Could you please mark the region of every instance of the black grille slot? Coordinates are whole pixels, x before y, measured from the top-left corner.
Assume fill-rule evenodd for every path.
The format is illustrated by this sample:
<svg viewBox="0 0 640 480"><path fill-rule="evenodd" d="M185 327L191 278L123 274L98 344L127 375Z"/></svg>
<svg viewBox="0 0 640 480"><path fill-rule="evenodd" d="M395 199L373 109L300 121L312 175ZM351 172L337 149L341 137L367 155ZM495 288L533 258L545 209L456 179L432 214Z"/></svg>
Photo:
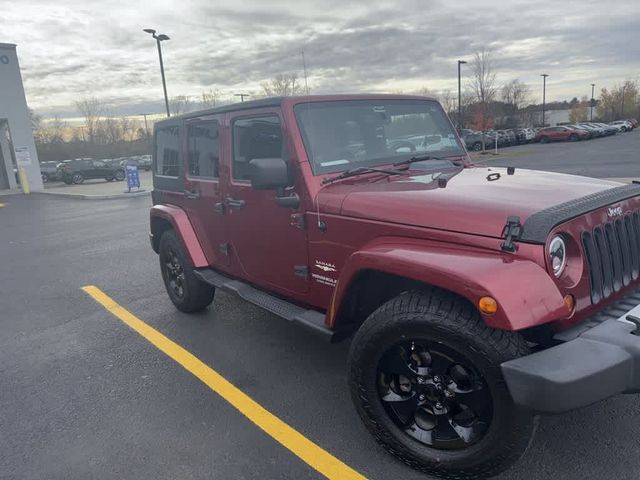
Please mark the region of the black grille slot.
<svg viewBox="0 0 640 480"><path fill-rule="evenodd" d="M581 237L588 266L591 285L591 299L594 304L599 302L625 287L640 276L640 217L637 212L596 227L590 232L584 232Z"/></svg>

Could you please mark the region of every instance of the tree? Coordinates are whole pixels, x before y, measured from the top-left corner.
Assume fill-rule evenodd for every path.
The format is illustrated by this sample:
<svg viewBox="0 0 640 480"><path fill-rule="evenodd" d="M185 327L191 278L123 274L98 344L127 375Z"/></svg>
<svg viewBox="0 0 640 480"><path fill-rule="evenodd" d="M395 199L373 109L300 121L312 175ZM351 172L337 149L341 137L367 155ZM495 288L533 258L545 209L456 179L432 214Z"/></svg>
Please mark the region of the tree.
<svg viewBox="0 0 640 480"><path fill-rule="evenodd" d="M488 105L494 98L496 92L494 66L492 58L492 53L483 48L483 49L475 53L470 65L472 73L471 79L469 85L477 100L480 105L479 118L480 121L478 126L483 133L483 152L485 148L485 131L489 126L489 119Z"/></svg>
<svg viewBox="0 0 640 480"><path fill-rule="evenodd" d="M455 114L457 106L457 93L455 96L450 89L446 89L441 92L435 97L438 99L446 113L451 116Z"/></svg>
<svg viewBox="0 0 640 480"><path fill-rule="evenodd" d="M606 87L602 89L597 104L597 114L600 119L607 121L632 117L637 114L638 83L635 81L627 80L621 85L617 85L609 91Z"/></svg>
<svg viewBox="0 0 640 480"><path fill-rule="evenodd" d="M503 86L501 93L502 101L507 104L513 105L515 111L520 110L529 101L530 93L529 87L518 79L514 79Z"/></svg>
<svg viewBox="0 0 640 480"><path fill-rule="evenodd" d="M587 121L588 117L588 111L589 101L587 97L583 96L580 102L576 97L575 102L570 102L574 105L570 112L569 121L574 124L577 123Z"/></svg>
<svg viewBox="0 0 640 480"><path fill-rule="evenodd" d="M216 107L219 102L220 95L220 91L216 89L216 90L209 89L208 92L203 90L201 96L201 101L200 103L202 108L211 108Z"/></svg>
<svg viewBox="0 0 640 480"><path fill-rule="evenodd" d="M105 108L104 104L96 97L87 97L76 102L76 107L85 120L86 136L91 143L95 143L99 134L101 118L104 112Z"/></svg>
<svg viewBox="0 0 640 480"><path fill-rule="evenodd" d="M65 139L65 132L69 126L58 117L57 114L49 124L48 129L48 139L50 144L59 144L64 143Z"/></svg>
<svg viewBox="0 0 640 480"><path fill-rule="evenodd" d="M190 97L182 95L173 97L170 101L170 106L171 110L174 115L179 115L182 113L186 113L192 110L193 103Z"/></svg>
<svg viewBox="0 0 640 480"><path fill-rule="evenodd" d="M278 75L269 81L263 82L261 86L266 96L291 96L299 94L302 92L302 86L299 84L297 75L295 72L290 74L282 74Z"/></svg>

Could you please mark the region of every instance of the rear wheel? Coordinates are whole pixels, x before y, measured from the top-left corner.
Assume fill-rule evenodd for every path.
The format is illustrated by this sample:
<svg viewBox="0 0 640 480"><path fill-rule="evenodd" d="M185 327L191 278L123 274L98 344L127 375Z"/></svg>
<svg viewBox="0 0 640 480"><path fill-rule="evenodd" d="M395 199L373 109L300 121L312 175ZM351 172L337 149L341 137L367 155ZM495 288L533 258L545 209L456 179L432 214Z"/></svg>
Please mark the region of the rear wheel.
<svg viewBox="0 0 640 480"><path fill-rule="evenodd" d="M213 301L215 291L214 287L201 281L195 276L193 267L187 258L181 242L173 230L169 230L161 235L159 250L160 265L164 282L168 295L176 307L183 312L191 313L203 310Z"/></svg>
<svg viewBox="0 0 640 480"><path fill-rule="evenodd" d="M82 174L80 173L74 173L71 178L72 183L75 184L80 184L84 182L84 178Z"/></svg>
<svg viewBox="0 0 640 480"><path fill-rule="evenodd" d="M401 295L383 305L366 320L352 341L349 358L349 373L351 394L357 410L368 429L385 448L409 465L426 473L452 479L482 478L498 474L518 459L529 445L535 430L536 418L513 403L501 373L500 363L529 353L528 347L518 334L488 328L470 304L449 293L435 289L428 292L410 292Z"/></svg>
<svg viewBox="0 0 640 480"><path fill-rule="evenodd" d="M114 177L116 181L123 181L125 178L125 174L123 170L117 170L115 173Z"/></svg>
<svg viewBox="0 0 640 480"><path fill-rule="evenodd" d="M542 136L544 137L540 137L540 143L548 143L549 141L548 137Z"/></svg>
<svg viewBox="0 0 640 480"><path fill-rule="evenodd" d="M574 142L578 140L578 136L574 134L571 134L569 137L569 141L570 141Z"/></svg>
<svg viewBox="0 0 640 480"><path fill-rule="evenodd" d="M478 142L473 143L472 148L473 151L481 151L482 149L482 144L479 140Z"/></svg>
<svg viewBox="0 0 640 480"><path fill-rule="evenodd" d="M48 183L49 182L49 178L48 174L44 173L41 174L43 184L44 183Z"/></svg>

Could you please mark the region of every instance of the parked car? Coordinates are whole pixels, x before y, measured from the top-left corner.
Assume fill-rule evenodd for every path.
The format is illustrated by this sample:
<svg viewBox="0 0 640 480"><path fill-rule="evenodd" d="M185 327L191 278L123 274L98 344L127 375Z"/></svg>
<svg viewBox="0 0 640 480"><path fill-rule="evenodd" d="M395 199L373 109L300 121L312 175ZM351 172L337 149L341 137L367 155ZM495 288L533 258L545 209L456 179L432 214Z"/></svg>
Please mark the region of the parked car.
<svg viewBox="0 0 640 480"><path fill-rule="evenodd" d="M593 124L600 128L604 129L606 137L607 136L614 135L618 133L618 129L616 127L603 123L598 122L594 122Z"/></svg>
<svg viewBox="0 0 640 480"><path fill-rule="evenodd" d="M58 162L52 161L45 161L40 163L40 168L42 180L43 183L47 183L51 181L58 181L61 179L58 169L57 171L57 166Z"/></svg>
<svg viewBox="0 0 640 480"><path fill-rule="evenodd" d="M595 132L591 129L589 129L583 126L575 124L570 124L572 125L566 125L566 127L581 131L585 133L586 135L586 139L590 139L594 137L595 136Z"/></svg>
<svg viewBox="0 0 640 480"><path fill-rule="evenodd" d="M143 169L146 171L150 171L152 164L151 157L147 155L145 156L138 156L125 158L120 161L119 165L123 168L127 165L136 165L139 169Z"/></svg>
<svg viewBox="0 0 640 480"><path fill-rule="evenodd" d="M554 127L546 127L539 130L536 135L535 140L541 143L546 143L554 141L576 141L588 138L587 134L580 130L573 129L566 126L558 126Z"/></svg>
<svg viewBox="0 0 640 480"><path fill-rule="evenodd" d="M633 128L637 128L638 126L638 120L634 118L630 118L625 120L629 122L632 124Z"/></svg>
<svg viewBox="0 0 640 480"><path fill-rule="evenodd" d="M581 123L577 125L583 128L585 128L590 131L591 131L593 137L600 137L605 136L606 133L604 129L593 124L589 123Z"/></svg>
<svg viewBox="0 0 640 480"><path fill-rule="evenodd" d="M125 176L124 169L119 166L115 167L102 160L85 159L65 160L58 164L57 168L60 176L65 183L70 184L78 184L82 183L87 179L105 178L108 182L115 180L120 181L124 180Z"/></svg>
<svg viewBox="0 0 640 480"><path fill-rule="evenodd" d="M436 101L409 96L347 95L339 96L267 98L165 119L154 124L153 206L150 212L150 239L169 298L180 312L201 312L213 302L216 289L234 294L330 341L351 338L348 357L348 382L357 412L373 436L397 457L426 473L448 478L487 478L503 471L526 451L536 427L536 414L573 410L621 393L640 392L640 341L638 319L640 186L554 173L472 165L442 107ZM422 155L389 148L399 122L405 130L443 139L438 150ZM346 147L359 144L357 158Z"/></svg>
<svg viewBox="0 0 640 480"><path fill-rule="evenodd" d="M483 150L483 137L481 132L476 132L468 130L463 130L462 134L462 138L465 143L467 149L474 151L479 151ZM485 145L487 138L485 135Z"/></svg>
<svg viewBox="0 0 640 480"><path fill-rule="evenodd" d="M609 125L616 128L619 132L625 132L630 131L634 128L632 123L626 120L620 120L618 121L610 122Z"/></svg>

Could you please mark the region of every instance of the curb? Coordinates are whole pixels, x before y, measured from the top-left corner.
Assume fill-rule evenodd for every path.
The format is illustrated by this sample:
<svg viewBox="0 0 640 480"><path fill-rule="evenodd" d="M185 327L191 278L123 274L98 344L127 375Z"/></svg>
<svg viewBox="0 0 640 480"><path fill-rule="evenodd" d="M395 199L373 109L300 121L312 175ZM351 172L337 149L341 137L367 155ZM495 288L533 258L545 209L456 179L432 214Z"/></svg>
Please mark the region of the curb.
<svg viewBox="0 0 640 480"><path fill-rule="evenodd" d="M41 191L33 193L53 196L57 197L77 199L78 200L103 200L122 199L136 197L143 197L151 195L151 190L147 190L138 192L114 194L94 195L82 194L64 193Z"/></svg>

